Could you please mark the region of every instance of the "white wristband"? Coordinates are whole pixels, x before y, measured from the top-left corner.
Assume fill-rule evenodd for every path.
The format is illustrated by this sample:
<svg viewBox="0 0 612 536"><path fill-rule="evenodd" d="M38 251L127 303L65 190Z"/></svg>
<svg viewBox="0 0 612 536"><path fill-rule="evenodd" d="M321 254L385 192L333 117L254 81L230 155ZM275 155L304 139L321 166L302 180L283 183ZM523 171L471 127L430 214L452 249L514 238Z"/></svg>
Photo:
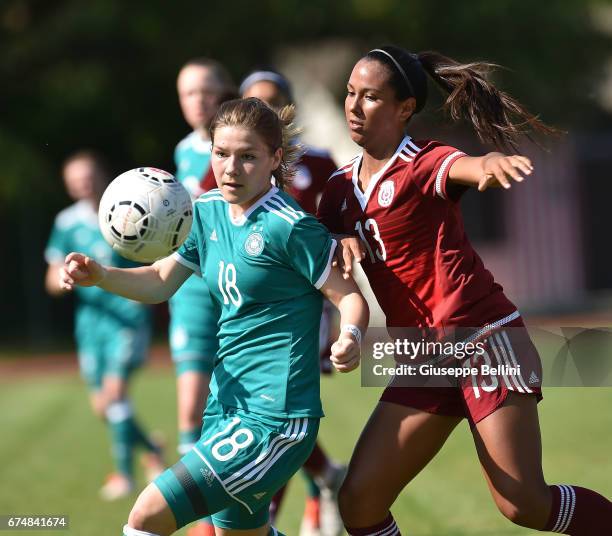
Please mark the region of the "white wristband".
<svg viewBox="0 0 612 536"><path fill-rule="evenodd" d="M352 324L347 324L341 327L341 333L346 332L350 333L354 336L357 341L358 344L361 345L362 339L362 334L360 329L356 326Z"/></svg>

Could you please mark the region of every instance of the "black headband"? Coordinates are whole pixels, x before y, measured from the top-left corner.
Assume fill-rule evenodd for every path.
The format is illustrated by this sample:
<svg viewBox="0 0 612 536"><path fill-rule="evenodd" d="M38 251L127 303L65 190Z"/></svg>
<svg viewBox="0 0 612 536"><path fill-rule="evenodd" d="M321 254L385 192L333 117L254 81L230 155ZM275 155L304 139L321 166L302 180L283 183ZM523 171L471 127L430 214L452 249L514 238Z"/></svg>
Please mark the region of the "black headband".
<svg viewBox="0 0 612 536"><path fill-rule="evenodd" d="M375 52L379 52L384 55L392 61L396 68L399 72L406 83L408 90L413 97L416 97L416 93L414 92L414 88L411 83L406 72L395 58L385 50L381 48L376 48L367 53L371 54Z"/></svg>
<svg viewBox="0 0 612 536"><path fill-rule="evenodd" d="M368 55L375 53L380 53L384 55L391 60L393 64L402 77L408 89L412 96L417 97L416 93L414 89L413 85L410 80L405 71L397 60L388 52L382 49L377 48L372 50L368 52ZM417 55L411 55L414 61L419 61Z"/></svg>

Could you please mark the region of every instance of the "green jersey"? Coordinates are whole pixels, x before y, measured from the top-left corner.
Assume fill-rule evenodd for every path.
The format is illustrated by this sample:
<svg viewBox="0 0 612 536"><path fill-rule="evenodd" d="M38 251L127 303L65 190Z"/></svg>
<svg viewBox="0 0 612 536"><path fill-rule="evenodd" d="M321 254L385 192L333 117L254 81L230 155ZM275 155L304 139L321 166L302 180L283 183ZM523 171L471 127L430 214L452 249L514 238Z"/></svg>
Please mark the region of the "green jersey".
<svg viewBox="0 0 612 536"><path fill-rule="evenodd" d="M169 301L170 309L170 345L173 359L176 363L198 361L206 364L206 369L212 368L212 361L217 349L217 325L218 315L209 293L207 284L200 278L192 275ZM202 139L199 133L194 131L183 139L177 146L175 150L176 177L186 188L194 200L201 194L200 181L205 175L210 165L211 143Z"/></svg>
<svg viewBox="0 0 612 536"><path fill-rule="evenodd" d="M61 211L57 216L45 252L45 258L49 264L63 263L67 254L74 251L82 252L103 264L119 267L128 267L136 265L118 255L104 239L99 229L97 215L92 206L86 201L80 201ZM126 327L138 327L149 322L149 307L134 301L109 293L96 286L88 287L75 286L77 296L76 321L77 327L81 324L87 324L92 331L104 324L116 325Z"/></svg>
<svg viewBox="0 0 612 536"><path fill-rule="evenodd" d="M176 179L183 184L194 198L198 196L200 192L200 182L204 177L210 165L211 151L211 142L202 139L199 133L194 131L183 139L177 146L175 150L174 157L176 168Z"/></svg>
<svg viewBox="0 0 612 536"><path fill-rule="evenodd" d="M223 404L267 415L288 418L322 416L319 386L318 338L323 296L318 290L328 278L335 244L328 232L315 218L301 211L299 205L287 194L273 187L237 220L232 218L229 206L217 188L203 195L195 203L192 230L187 240L175 255L177 261L203 276L208 283L212 297L220 306L219 346L211 383L211 394Z"/></svg>

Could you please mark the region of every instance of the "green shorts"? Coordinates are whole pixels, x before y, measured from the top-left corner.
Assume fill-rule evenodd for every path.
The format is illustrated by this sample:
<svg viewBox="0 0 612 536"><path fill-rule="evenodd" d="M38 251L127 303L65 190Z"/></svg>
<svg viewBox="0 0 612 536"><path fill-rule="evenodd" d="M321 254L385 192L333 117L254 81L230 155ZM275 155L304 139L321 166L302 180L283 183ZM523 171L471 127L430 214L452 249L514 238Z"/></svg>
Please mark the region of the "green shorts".
<svg viewBox="0 0 612 536"><path fill-rule="evenodd" d="M150 339L150 330L148 324L139 328L132 328L100 325L91 325L85 330L77 331L77 342L80 372L90 389L97 390L101 388L105 376L113 376L126 380L133 371L142 365L146 357Z"/></svg>
<svg viewBox="0 0 612 536"><path fill-rule="evenodd" d="M210 513L214 524L223 528L243 530L259 528L268 522L268 509L273 496L304 463L312 451L319 427L319 418L296 418L290 419L274 418L220 405L217 400L209 399L209 405L204 416L202 436L193 449L182 457L180 461L157 478L155 483L171 508L179 528Z"/></svg>

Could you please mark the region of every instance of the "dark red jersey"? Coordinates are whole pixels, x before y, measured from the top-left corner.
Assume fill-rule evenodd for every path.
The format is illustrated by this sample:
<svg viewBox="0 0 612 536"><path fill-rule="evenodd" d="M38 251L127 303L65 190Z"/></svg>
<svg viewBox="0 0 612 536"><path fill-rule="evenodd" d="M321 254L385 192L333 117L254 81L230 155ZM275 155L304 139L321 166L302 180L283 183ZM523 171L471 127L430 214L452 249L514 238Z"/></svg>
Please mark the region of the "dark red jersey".
<svg viewBox="0 0 612 536"><path fill-rule="evenodd" d="M318 211L319 218L332 233L343 233L359 236L367 245L366 258L361 264L390 327L478 327L516 315L516 308L506 297L468 241L465 231L458 201L465 188L447 182L450 166L465 154L454 148L431 140L415 141L406 136L390 160L371 180L366 191L362 192L358 185L358 172L361 161L361 155L332 174L326 186Z"/></svg>
<svg viewBox="0 0 612 536"><path fill-rule="evenodd" d="M204 193L212 189L217 188L217 185L211 164L208 168L200 183L201 193Z"/></svg>
<svg viewBox="0 0 612 536"><path fill-rule="evenodd" d="M336 165L328 152L310 148L307 148L306 152L300 159L296 166L297 170L295 175L288 189L288 193L294 198L305 211L315 215L319 197L322 193L329 177L336 169Z"/></svg>

